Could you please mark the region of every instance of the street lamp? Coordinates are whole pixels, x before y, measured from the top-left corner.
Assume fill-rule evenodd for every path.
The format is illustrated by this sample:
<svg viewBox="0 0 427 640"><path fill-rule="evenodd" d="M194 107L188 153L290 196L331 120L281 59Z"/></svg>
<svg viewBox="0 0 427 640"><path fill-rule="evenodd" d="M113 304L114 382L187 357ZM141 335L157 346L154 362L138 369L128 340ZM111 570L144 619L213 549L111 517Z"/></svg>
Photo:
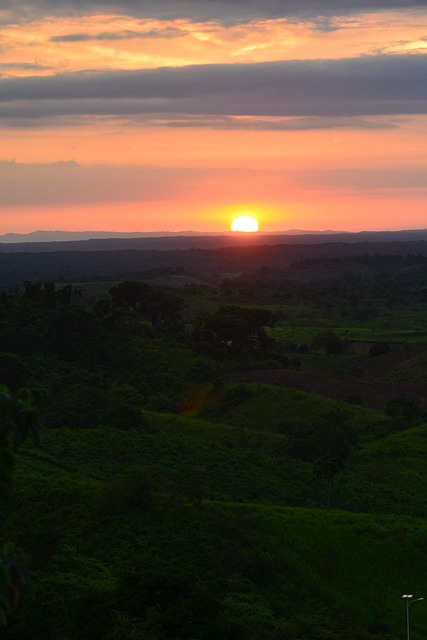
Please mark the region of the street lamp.
<svg viewBox="0 0 427 640"><path fill-rule="evenodd" d="M401 597L406 599L406 620L407 636L407 640L410 640L410 625L409 608L411 604L418 601L422 601L424 598L421 597L414 600L412 600L413 596L412 594L405 594Z"/></svg>

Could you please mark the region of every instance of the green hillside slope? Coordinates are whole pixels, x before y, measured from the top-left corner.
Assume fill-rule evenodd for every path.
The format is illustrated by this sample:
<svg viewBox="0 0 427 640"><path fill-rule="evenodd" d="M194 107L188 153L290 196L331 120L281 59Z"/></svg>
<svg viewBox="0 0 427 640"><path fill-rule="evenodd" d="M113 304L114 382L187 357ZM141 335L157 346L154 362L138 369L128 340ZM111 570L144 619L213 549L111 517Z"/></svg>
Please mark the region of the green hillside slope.
<svg viewBox="0 0 427 640"><path fill-rule="evenodd" d="M5 531L32 571L32 588L12 618L5 638L58 638L79 639L106 638L245 638L260 640L264 638L347 638L402 637L406 615L400 595L409 590L422 595L427 564L426 524L420 519L304 508L266 506L205 500L199 505L188 496L167 497L156 493L144 470L127 467L113 475L82 471L70 454L68 468L23 455L16 483L17 507ZM413 612L414 635L427 633L427 614L421 606ZM111 450L111 460L118 452Z"/></svg>
<svg viewBox="0 0 427 640"><path fill-rule="evenodd" d="M405 612L401 597L407 590L422 595L427 564L426 525L422 519L399 516L407 473L418 474L418 500L427 503L422 458L426 428L419 427L362 444L335 482L336 499L373 513L355 513L311 507L323 503L325 488L309 463L274 453L280 436L248 431L245 441L238 429L191 419L151 414L151 432L112 430L45 430L39 447L27 443L20 453L15 485L15 509L8 520L5 535L16 554L24 558L32 577L31 589L11 618L6 638L45 639L47 626L52 639L128 638L243 639L351 638L400 637L404 632ZM379 496L376 510L365 484L358 494L356 478L366 477L379 493L389 486L388 501ZM420 636L427 631L427 615L421 605L413 613L413 631ZM384 504L390 515L381 514L380 504ZM395 472L390 482L391 456L393 461Z"/></svg>

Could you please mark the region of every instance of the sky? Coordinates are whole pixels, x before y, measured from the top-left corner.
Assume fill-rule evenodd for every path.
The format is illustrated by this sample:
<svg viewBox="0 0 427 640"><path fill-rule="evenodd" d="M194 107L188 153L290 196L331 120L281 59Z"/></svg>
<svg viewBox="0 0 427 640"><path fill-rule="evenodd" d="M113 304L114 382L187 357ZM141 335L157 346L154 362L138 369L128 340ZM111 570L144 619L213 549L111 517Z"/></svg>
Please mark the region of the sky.
<svg viewBox="0 0 427 640"><path fill-rule="evenodd" d="M232 219L241 214L257 217L261 231L276 232L292 229L348 231L427 228L427 0L71 0L2 0L0 11L0 233L46 230L171 231L229 231Z"/></svg>

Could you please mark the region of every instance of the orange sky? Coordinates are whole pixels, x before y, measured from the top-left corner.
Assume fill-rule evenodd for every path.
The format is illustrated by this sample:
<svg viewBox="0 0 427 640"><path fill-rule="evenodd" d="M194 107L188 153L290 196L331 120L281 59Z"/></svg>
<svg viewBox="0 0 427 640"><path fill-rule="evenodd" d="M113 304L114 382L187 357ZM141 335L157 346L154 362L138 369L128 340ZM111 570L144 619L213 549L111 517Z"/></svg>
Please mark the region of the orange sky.
<svg viewBox="0 0 427 640"><path fill-rule="evenodd" d="M52 10L52 3L16 1L0 12L0 233L27 232L40 229L136 231L225 231L240 212L258 217L262 231L279 231L291 228L345 230L427 228L427 90L425 79L427 44L427 11L419 0L402 2L398 11L386 0L374 4L378 10L367 12L365 0L356 1L345 12L339 0L305 0L297 6L292 0L266 0L256 15L244 7L248 4L198 1L145 3L143 12L134 0L85 2L86 14L78 13L79 2L63 0Z"/></svg>

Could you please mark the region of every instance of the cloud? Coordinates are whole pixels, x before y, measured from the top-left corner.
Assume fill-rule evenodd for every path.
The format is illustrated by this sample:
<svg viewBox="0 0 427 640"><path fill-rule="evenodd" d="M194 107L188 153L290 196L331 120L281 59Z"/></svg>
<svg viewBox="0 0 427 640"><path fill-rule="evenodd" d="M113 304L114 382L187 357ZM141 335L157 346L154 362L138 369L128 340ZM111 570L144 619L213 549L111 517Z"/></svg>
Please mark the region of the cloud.
<svg viewBox="0 0 427 640"><path fill-rule="evenodd" d="M395 166L391 163L379 167L373 166L362 168L357 166L337 167L326 169L319 167L315 170L308 170L304 172L287 172L287 178L292 180L302 188L314 190L366 194L382 196L386 193L393 197L407 197L408 193L421 195L425 197L427 193L427 187L425 167L409 163L404 166Z"/></svg>
<svg viewBox="0 0 427 640"><path fill-rule="evenodd" d="M220 130L251 130L292 131L334 129L357 129L361 130L372 129L391 129L398 128L397 123L358 118L338 117L318 117L286 118L275 117L267 119L256 118L216 117L183 117L175 120L155 121L159 124L176 128L195 127L207 127Z"/></svg>
<svg viewBox="0 0 427 640"><path fill-rule="evenodd" d="M421 54L410 55L376 56L334 60L298 60L268 63L246 64L193 65L185 67L113 72L70 73L53 76L10 78L0 80L0 118L10 119L76 116L165 117L171 120L181 115L194 116L213 115L217 116L344 117L402 114L427 114L427 84L425 80L426 56Z"/></svg>
<svg viewBox="0 0 427 640"><path fill-rule="evenodd" d="M23 21L49 16L101 13L114 13L144 17L152 17L163 19L190 18L196 20L219 20L225 23L233 23L249 21L256 19L286 17L298 17L302 19L311 19L321 16L335 16L394 9L401 10L425 8L425 0L350 0L262 0L205 0L137 0L54 0L3 0L0 16L0 21L6 22Z"/></svg>
<svg viewBox="0 0 427 640"><path fill-rule="evenodd" d="M115 32L102 32L97 34L81 33L74 33L51 37L49 41L57 43L65 42L98 41L111 41L135 39L150 39L154 38L163 39L173 38L181 36L187 36L186 32L179 29L170 28L155 30L137 32L132 30L127 30Z"/></svg>
<svg viewBox="0 0 427 640"><path fill-rule="evenodd" d="M97 165L83 166L73 161L50 163L18 163L14 161L0 161L0 200L3 206L30 206L70 204L74 205L119 202L146 201L178 197L193 177L190 170L177 168L167 169L148 167Z"/></svg>
<svg viewBox="0 0 427 640"><path fill-rule="evenodd" d="M2 160L0 164L0 200L4 209L13 209L17 207L74 207L112 203L151 202L170 200L177 201L195 193L202 194L214 202L225 182L230 185L230 180L238 184L238 193L244 186L246 195L249 199L267 189L286 198L295 187L304 192L324 192L344 195L365 194L371 197L402 197L426 195L425 168L411 163L398 167L390 163L381 167L370 166L336 166L312 168L288 168L284 171L250 170L233 167L213 169L141 166L81 165L73 161L41 164L20 163Z"/></svg>
<svg viewBox="0 0 427 640"><path fill-rule="evenodd" d="M53 67L46 65L37 63L13 62L6 62L4 63L0 63L0 73L3 71L7 72L8 71L17 71L15 70L24 71L47 71L53 69Z"/></svg>
<svg viewBox="0 0 427 640"><path fill-rule="evenodd" d="M55 125L64 127L81 126L94 123L89 112L100 121L104 120L130 118L133 123L151 127L192 128L206 128L218 130L277 131L297 131L345 129L362 130L395 129L401 126L396 120L370 119L357 117L327 116L291 117L252 117L197 115L177 114L170 117L166 115L153 117L152 114L139 114L138 102L129 101L125 104L117 102L105 102L101 105L95 100L90 107L88 103L74 102L74 113L70 104L65 104L62 113L56 104L42 102L38 105L23 103L10 103L6 105L0 105L0 125L13 128L50 128L55 118ZM121 114L116 114L121 108Z"/></svg>
<svg viewBox="0 0 427 640"><path fill-rule="evenodd" d="M337 21L335 17L321 15L313 19L313 25L317 31L330 32L335 31L340 29L341 27L340 23Z"/></svg>

